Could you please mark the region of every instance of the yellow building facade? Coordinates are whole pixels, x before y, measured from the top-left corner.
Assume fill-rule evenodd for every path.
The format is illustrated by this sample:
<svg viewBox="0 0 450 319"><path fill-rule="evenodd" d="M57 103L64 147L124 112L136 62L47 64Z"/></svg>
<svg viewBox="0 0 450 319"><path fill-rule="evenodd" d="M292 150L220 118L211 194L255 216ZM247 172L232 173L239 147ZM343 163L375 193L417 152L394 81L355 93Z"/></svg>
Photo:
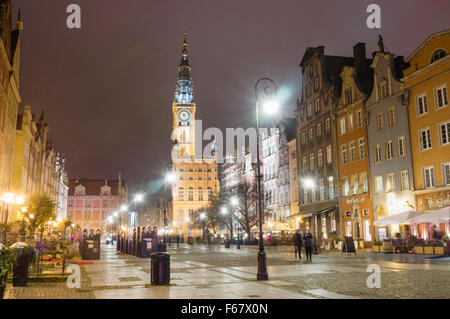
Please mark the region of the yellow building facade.
<svg viewBox="0 0 450 319"><path fill-rule="evenodd" d="M403 80L405 87L409 92L409 120L416 200L417 210L422 212L442 208L450 205L450 112L448 92L448 87L450 83L450 30L446 30L431 35L404 60L411 65L405 70ZM426 228L419 231L425 232Z"/></svg>
<svg viewBox="0 0 450 319"><path fill-rule="evenodd" d="M188 235L198 235L198 231L193 226L193 222L197 217L201 210L209 206L214 195L219 191L218 170L217 162L212 154L210 158L206 158L202 155L196 156L195 151L196 135L196 104L194 98L192 80L190 76L190 72L191 68L188 61L188 57L186 37L186 32L183 44L181 64L178 67L178 75L175 96L172 106L173 124L172 141L174 145L172 152L172 172L176 174L176 179L172 184L172 225L169 225L178 233ZM201 135L199 139L201 147Z"/></svg>

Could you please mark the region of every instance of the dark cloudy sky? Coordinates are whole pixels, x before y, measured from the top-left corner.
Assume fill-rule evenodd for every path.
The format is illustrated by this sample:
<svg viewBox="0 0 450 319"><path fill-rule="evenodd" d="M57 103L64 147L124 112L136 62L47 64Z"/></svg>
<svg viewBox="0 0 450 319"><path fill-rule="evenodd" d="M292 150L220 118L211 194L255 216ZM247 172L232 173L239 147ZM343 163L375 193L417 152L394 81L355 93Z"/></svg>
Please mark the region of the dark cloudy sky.
<svg viewBox="0 0 450 319"><path fill-rule="evenodd" d="M56 150L66 153L68 170L71 177L100 178L115 178L120 170L132 190L139 185L148 185L153 192L169 157L169 144L171 129L171 110L184 27L188 27L189 56L199 113L205 127L247 127L252 125L254 112L253 85L260 76L268 76L274 79L287 95L285 106L293 108L301 88L299 62L307 46L325 45L326 54L352 56L352 45L358 42L367 42L368 56L376 49L378 33L383 35L386 49L398 55L409 55L429 34L450 28L450 0L410 0L400 1L362 0L312 1L290 0L82 0L13 0L15 9L21 7L24 24L22 39L21 87L22 105L30 105L37 116L44 109ZM82 11L82 29L72 30L66 28L66 7L71 3L80 4ZM366 6L374 2L381 6L382 29L371 29L366 28Z"/></svg>

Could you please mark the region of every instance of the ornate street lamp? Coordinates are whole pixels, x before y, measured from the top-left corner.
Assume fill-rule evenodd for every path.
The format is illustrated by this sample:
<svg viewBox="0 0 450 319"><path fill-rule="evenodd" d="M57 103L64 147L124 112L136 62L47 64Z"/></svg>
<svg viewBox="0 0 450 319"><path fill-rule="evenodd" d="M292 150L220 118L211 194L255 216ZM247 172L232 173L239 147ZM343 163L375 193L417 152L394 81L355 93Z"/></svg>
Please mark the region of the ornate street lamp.
<svg viewBox="0 0 450 319"><path fill-rule="evenodd" d="M259 131L259 107L261 103L265 112L269 114L273 114L277 112L279 105L276 100L275 97L277 89L275 82L269 78L260 78L255 85L256 120L257 142L257 185L258 201L259 223L259 240L258 265L257 280L268 280L268 276L266 262L266 257L264 249L262 224L263 220L261 190L261 178L262 178L260 170L260 154ZM259 100L259 93L264 93L263 99Z"/></svg>

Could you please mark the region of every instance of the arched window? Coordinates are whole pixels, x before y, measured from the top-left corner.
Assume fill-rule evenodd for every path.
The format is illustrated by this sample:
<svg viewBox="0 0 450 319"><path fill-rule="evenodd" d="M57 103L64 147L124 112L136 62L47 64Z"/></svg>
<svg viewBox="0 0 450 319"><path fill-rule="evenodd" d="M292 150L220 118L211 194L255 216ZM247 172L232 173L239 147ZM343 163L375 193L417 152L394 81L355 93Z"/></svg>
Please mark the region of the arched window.
<svg viewBox="0 0 450 319"><path fill-rule="evenodd" d="M443 49L439 49L435 51L434 51L431 57L430 64L436 62L438 60L443 58L447 56L449 54Z"/></svg>

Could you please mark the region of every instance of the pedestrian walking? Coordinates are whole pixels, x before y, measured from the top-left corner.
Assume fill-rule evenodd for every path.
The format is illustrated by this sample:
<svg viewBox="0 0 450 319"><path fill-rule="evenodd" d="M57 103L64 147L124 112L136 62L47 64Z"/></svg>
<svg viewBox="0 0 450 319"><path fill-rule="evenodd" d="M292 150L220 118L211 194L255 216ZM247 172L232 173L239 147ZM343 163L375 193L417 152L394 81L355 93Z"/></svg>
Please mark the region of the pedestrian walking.
<svg viewBox="0 0 450 319"><path fill-rule="evenodd" d="M297 230L295 235L294 236L295 255L295 258L297 258L297 254L298 254L298 258L301 259L301 251L303 243L302 238L300 234L299 230Z"/></svg>
<svg viewBox="0 0 450 319"><path fill-rule="evenodd" d="M309 231L310 230L306 230L305 234L303 237L305 247L305 251L307 259L312 260L312 239L313 237Z"/></svg>

